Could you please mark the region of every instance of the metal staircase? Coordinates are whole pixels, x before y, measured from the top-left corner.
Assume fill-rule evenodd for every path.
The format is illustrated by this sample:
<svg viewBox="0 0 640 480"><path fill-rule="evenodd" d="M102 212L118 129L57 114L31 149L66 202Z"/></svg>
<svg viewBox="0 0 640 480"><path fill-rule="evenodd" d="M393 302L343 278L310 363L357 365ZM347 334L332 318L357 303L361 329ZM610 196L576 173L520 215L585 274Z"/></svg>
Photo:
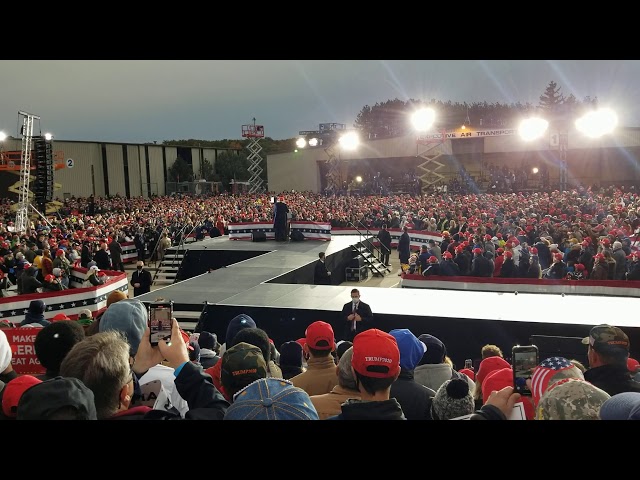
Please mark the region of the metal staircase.
<svg viewBox="0 0 640 480"><path fill-rule="evenodd" d="M185 241L195 228L195 223L193 226L189 225L184 225L177 236L181 239L177 246L170 247L165 253L164 258L160 261L153 278L152 285L164 285L176 283L178 281L180 269L183 262L189 251L185 248ZM187 227L191 227L188 233L185 233Z"/></svg>
<svg viewBox="0 0 640 480"><path fill-rule="evenodd" d="M351 245L351 249L356 253L362 256L366 265L372 273L372 275L383 276L391 272L390 268L384 265L381 261L381 249L375 246L373 241L377 236L377 234L372 233L367 226L358 221L360 228L351 222L349 222L351 227L353 227L361 238L357 244Z"/></svg>

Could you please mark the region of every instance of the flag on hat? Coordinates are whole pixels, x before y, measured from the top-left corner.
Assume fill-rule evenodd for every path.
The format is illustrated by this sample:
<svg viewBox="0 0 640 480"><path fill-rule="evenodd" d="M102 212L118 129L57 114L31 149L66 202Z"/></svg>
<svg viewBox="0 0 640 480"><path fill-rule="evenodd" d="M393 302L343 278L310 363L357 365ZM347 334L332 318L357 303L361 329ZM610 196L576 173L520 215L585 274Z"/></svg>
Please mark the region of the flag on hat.
<svg viewBox="0 0 640 480"><path fill-rule="evenodd" d="M537 404L539 400L548 388L552 382L552 379L556 381L565 378L584 378L579 370L567 359L563 357L549 357L543 361L535 368L531 378L531 388L534 404Z"/></svg>

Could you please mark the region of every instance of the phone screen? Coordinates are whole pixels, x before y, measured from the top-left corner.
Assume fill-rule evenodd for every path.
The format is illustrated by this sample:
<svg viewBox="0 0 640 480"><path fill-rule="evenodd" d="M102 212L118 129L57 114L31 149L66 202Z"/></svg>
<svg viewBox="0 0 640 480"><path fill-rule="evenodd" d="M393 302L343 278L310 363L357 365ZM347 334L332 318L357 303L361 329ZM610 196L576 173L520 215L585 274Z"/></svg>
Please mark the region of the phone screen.
<svg viewBox="0 0 640 480"><path fill-rule="evenodd" d="M149 312L150 343L157 346L159 339L169 339L171 336L172 327L171 323L173 317L171 304L155 305L151 304Z"/></svg>
<svg viewBox="0 0 640 480"><path fill-rule="evenodd" d="M524 347L514 347L512 351L512 357L514 377L514 391L523 395L532 395L526 384L526 380L531 378L532 374L538 363L538 349L534 346L528 346Z"/></svg>
<svg viewBox="0 0 640 480"><path fill-rule="evenodd" d="M466 359L465 362L465 369L471 369L473 368L473 364L472 359Z"/></svg>

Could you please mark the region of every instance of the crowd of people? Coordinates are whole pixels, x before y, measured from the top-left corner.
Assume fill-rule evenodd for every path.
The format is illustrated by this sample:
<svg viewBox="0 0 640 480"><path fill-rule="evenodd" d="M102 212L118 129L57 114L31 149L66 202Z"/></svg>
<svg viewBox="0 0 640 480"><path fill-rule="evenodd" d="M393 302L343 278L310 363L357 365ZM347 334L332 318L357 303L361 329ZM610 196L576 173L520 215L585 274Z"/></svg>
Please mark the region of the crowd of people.
<svg viewBox="0 0 640 480"><path fill-rule="evenodd" d="M366 327L350 340L337 340L331 325L321 320L311 323L301 338L287 340L277 348L267 331L248 315L240 313L229 321L223 344L212 332L185 333L173 318L171 335L151 344L146 307L136 299L114 298L101 317L87 323L62 318L40 327L34 342L35 355L47 372L35 375L19 374L13 369L11 348L4 332L0 327L0 420L202 420L599 420L640 420L639 362L629 356L630 340L622 329L605 323L591 328L583 341L589 364L568 357L556 356L540 360L525 379L528 395L515 393L513 366L498 345L486 344L477 355L481 358L477 371L470 365L458 369L452 362L445 340L425 332L418 335L402 327L387 332Z"/></svg>
<svg viewBox="0 0 640 480"><path fill-rule="evenodd" d="M94 319L90 312L73 321L61 312L52 321L44 320L43 300L33 300L25 326L41 329L35 340L35 353L47 372L40 376L20 375L13 370L11 349L2 329L14 326L0 318L0 383L3 418L32 419L74 418L93 419L424 419L513 419L514 405L521 405L527 419L640 419L640 384L637 380L637 362L629 357L629 338L619 328L605 324L593 328L585 338L588 366L564 356L541 360L530 378L531 398L514 392L512 365L496 345L485 346L478 370L457 368L451 363L445 339L400 328L387 332L371 328L353 329L351 325L368 316L347 303L344 312L346 337L338 341L330 324L321 321L310 324L303 338L291 339L276 348L262 324L243 314L231 320L222 346L213 333L202 331L188 335L173 321L172 337L150 345L146 309L141 302L114 291L104 312ZM376 230L402 229L398 252L408 272L430 275L463 275L565 279L640 280L640 262L636 242L640 221L640 196L634 189L612 188L545 193L396 195L359 197L296 192L279 193L293 220L329 222L333 226ZM15 215L7 198L0 205L0 269L4 283L16 283L21 294L68 287L69 267L78 263L98 283L104 270L123 270L120 243L135 243L139 265L192 234L195 238L227 234L229 222L273 222L274 210L269 194L222 195L202 196L177 195L151 198L68 198L56 216L32 221L26 232L15 232ZM441 241L432 241L413 254L408 240L410 230L440 233ZM161 386L151 400L144 392L152 385Z"/></svg>

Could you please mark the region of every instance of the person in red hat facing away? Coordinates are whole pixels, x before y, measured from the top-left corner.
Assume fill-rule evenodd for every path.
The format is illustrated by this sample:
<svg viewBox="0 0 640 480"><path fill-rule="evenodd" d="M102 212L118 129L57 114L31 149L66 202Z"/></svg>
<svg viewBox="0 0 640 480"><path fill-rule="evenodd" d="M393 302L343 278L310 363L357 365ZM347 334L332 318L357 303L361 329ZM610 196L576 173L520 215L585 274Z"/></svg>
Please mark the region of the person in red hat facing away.
<svg viewBox="0 0 640 480"><path fill-rule="evenodd" d="M396 339L392 335L377 329L370 329L355 336L353 343L353 352L351 364L355 374L356 385L361 394L361 399L350 399L341 405L341 414L327 418L329 420L407 420L398 401L390 396L391 385L395 382L400 373L400 354Z"/></svg>
<svg viewBox="0 0 640 480"><path fill-rule="evenodd" d="M322 321L316 321L309 325L306 330L305 335L306 341L303 347L304 352L310 356L307 362L307 370L295 376L290 379L294 386L301 388L306 391L308 395L319 395L329 393L338 383L336 364L331 354L335 349L335 340L333 328L330 324Z"/></svg>

